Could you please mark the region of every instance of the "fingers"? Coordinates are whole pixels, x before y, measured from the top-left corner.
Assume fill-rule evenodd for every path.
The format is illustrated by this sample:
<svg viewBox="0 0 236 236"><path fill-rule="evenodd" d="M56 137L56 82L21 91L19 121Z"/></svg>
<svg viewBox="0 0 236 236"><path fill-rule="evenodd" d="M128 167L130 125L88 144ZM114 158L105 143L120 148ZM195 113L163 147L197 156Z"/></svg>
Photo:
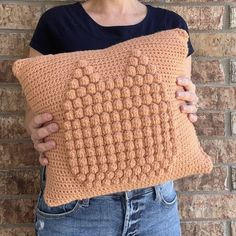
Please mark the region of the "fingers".
<svg viewBox="0 0 236 236"><path fill-rule="evenodd" d="M42 152L41 154L40 152L39 159L40 164L44 166L48 164L48 160L47 159Z"/></svg>
<svg viewBox="0 0 236 236"><path fill-rule="evenodd" d="M31 138L34 142L38 140L40 140L48 136L52 133L57 131L58 129L58 125L56 123L52 123L44 127L39 128L35 128L33 129L31 134Z"/></svg>
<svg viewBox="0 0 236 236"><path fill-rule="evenodd" d="M185 77L178 77L177 80L177 84L183 86L185 90L186 91L176 91L176 98L180 100L182 100L186 102L186 104L181 105L180 108L181 112L189 114L188 115L188 117L191 122L196 122L198 117L197 116L195 113L197 113L198 108L197 104L198 104L199 99L196 94L196 87L189 78Z"/></svg>
<svg viewBox="0 0 236 236"><path fill-rule="evenodd" d="M188 91L177 91L176 94L176 98L180 99L181 100L188 101L186 102L191 102L193 104L197 104L199 99L195 93Z"/></svg>
<svg viewBox="0 0 236 236"><path fill-rule="evenodd" d="M196 113L198 109L195 105L182 105L180 106L181 112L186 113Z"/></svg>
<svg viewBox="0 0 236 236"><path fill-rule="evenodd" d="M178 91L176 92L176 96L177 98L191 103L192 104L197 104L199 99L198 98L196 94L196 87L193 83L190 78L184 77L178 77L176 80L177 84L184 87L185 91Z"/></svg>
<svg viewBox="0 0 236 236"><path fill-rule="evenodd" d="M51 140L47 142L36 142L34 143L34 147L37 151L41 152L45 152L50 150L56 147L56 143L52 140Z"/></svg>
<svg viewBox="0 0 236 236"><path fill-rule="evenodd" d="M56 123L52 123L48 124L46 123L52 120L52 115L49 113L42 113L44 114L35 115L30 122L31 134L31 138L34 144L34 148L40 153L39 157L39 161L41 165L47 165L48 161L46 157L45 156L45 152L49 151L54 148L56 147L56 145L55 141L51 140L44 142L44 139L52 133L58 131L59 127Z"/></svg>
<svg viewBox="0 0 236 236"><path fill-rule="evenodd" d="M188 116L189 120L193 123L197 121L198 117L196 114L190 114L192 113L188 114Z"/></svg>
<svg viewBox="0 0 236 236"><path fill-rule="evenodd" d="M190 91L194 93L196 92L196 88L195 83L194 85L190 78L184 77L178 77L177 80L177 84L183 86L185 89L186 90Z"/></svg>
<svg viewBox="0 0 236 236"><path fill-rule="evenodd" d="M46 122L50 121L53 118L51 114L49 113L45 113L41 114L38 114L34 116L30 123L30 127L34 129L40 127Z"/></svg>

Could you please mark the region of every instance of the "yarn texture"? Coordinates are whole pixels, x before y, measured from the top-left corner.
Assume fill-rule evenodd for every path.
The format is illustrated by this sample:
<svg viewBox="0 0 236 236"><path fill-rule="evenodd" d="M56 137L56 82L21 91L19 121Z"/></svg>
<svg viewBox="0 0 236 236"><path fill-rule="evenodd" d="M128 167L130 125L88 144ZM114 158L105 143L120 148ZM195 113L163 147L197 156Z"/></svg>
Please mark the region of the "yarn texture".
<svg viewBox="0 0 236 236"><path fill-rule="evenodd" d="M188 50L187 45L188 33L180 27L130 39L103 49L79 51L45 55L29 58L19 59L14 62L12 69L14 74L21 84L25 97L33 112L38 113L51 112L54 118L52 122L56 122L59 126L58 132L52 134L44 140L55 140L57 147L45 153L49 163L46 169L46 184L44 194L45 202L50 206L55 206L67 203L73 200L87 198L156 185L169 180L174 180L196 174L210 174L213 168L211 157L206 154L199 143L194 126L188 118L187 114L180 111L179 105L186 103L175 98L175 92L184 88L176 84L176 78L184 75L184 63Z"/></svg>

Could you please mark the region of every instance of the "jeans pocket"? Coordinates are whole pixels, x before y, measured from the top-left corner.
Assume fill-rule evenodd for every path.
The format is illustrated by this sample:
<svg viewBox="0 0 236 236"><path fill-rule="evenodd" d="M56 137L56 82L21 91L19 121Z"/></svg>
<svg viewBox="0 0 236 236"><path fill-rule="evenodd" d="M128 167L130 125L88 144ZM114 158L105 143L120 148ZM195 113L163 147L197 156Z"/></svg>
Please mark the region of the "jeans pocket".
<svg viewBox="0 0 236 236"><path fill-rule="evenodd" d="M68 203L63 204L56 206L48 206L48 205L45 201L43 194L42 192L36 207L36 214L39 216L46 218L59 218L69 216L73 214L79 210L79 208L84 207L88 207L89 205L89 198L84 199L80 200L74 200Z"/></svg>
<svg viewBox="0 0 236 236"><path fill-rule="evenodd" d="M45 202L44 195L45 184L46 184L45 168L44 167L41 171L40 192L38 196L36 208L36 217L38 216L46 218L59 218L69 216L76 212L79 208L84 207L88 207L89 205L89 198L87 198L80 200L74 200L68 203L63 204L56 206L50 206Z"/></svg>
<svg viewBox="0 0 236 236"><path fill-rule="evenodd" d="M173 180L170 180L164 183L159 186L159 191L160 195L161 203L163 206L168 208L172 206L176 203L177 199L177 193L175 189Z"/></svg>

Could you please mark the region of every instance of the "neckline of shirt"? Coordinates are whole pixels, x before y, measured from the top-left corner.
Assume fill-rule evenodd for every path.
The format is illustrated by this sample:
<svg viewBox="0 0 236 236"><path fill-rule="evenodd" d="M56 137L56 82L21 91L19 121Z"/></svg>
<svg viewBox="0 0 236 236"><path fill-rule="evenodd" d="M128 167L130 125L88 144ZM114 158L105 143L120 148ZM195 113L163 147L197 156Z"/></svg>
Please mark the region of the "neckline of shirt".
<svg viewBox="0 0 236 236"><path fill-rule="evenodd" d="M139 22L135 24L129 25L122 25L106 26L100 24L95 21L87 12L82 5L81 2L77 2L74 4L77 4L80 8L83 13L89 21L97 27L101 29L106 30L117 28L122 29L128 29L140 26L144 24L148 19L150 15L151 11L151 6L149 4L145 4L145 5L147 8L147 12L144 18Z"/></svg>

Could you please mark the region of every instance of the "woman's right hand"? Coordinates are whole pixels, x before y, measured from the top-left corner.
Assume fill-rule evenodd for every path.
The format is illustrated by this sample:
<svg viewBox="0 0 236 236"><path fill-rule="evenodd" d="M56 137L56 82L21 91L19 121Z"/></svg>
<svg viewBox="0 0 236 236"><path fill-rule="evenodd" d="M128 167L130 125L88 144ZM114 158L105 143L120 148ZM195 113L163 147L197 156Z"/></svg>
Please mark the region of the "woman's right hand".
<svg viewBox="0 0 236 236"><path fill-rule="evenodd" d="M40 153L39 157L39 161L42 166L43 164L43 166L48 164L48 159L44 156L44 152L48 151L56 147L56 145L55 141L51 140L46 142L44 142L44 138L57 131L58 127L57 123L53 123L47 124L45 124L53 119L52 114L48 113L43 113L41 114L37 114L33 116L28 125L28 129L29 129L31 134L31 138L34 144L34 148Z"/></svg>

